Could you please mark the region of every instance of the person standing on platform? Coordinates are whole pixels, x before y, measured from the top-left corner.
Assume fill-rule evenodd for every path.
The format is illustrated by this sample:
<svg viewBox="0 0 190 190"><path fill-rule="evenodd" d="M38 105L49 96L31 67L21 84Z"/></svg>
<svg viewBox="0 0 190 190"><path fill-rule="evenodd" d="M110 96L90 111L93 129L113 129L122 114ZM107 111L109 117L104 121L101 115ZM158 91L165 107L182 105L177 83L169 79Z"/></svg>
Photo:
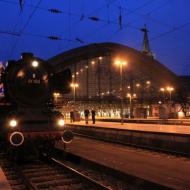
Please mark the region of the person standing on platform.
<svg viewBox="0 0 190 190"><path fill-rule="evenodd" d="M85 119L85 123L88 124L88 120L89 116L90 113L88 109L85 109L84 112Z"/></svg>
<svg viewBox="0 0 190 190"><path fill-rule="evenodd" d="M74 121L74 112L72 111L70 111L70 122L73 123Z"/></svg>
<svg viewBox="0 0 190 190"><path fill-rule="evenodd" d="M95 117L96 113L94 109L91 110L92 120L93 124L95 124Z"/></svg>

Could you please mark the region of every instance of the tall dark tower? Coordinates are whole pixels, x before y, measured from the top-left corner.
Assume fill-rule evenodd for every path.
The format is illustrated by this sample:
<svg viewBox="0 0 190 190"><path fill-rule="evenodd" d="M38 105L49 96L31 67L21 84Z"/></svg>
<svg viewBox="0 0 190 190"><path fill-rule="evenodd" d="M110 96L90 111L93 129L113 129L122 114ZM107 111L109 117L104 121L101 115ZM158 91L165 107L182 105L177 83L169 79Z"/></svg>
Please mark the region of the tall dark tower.
<svg viewBox="0 0 190 190"><path fill-rule="evenodd" d="M145 27L140 30L144 33L143 42L143 49L142 53L143 53L149 56L153 57L153 55L150 48L148 36L148 31L146 27L146 25L143 26Z"/></svg>

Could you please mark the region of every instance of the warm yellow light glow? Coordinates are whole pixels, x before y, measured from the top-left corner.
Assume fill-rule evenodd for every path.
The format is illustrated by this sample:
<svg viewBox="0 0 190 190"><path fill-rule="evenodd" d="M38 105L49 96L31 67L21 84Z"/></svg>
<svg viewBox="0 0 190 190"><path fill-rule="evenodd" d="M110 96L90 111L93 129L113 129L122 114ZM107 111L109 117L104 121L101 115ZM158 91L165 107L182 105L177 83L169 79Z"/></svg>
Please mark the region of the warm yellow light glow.
<svg viewBox="0 0 190 190"><path fill-rule="evenodd" d="M160 91L164 92L166 90L164 88L160 88Z"/></svg>
<svg viewBox="0 0 190 190"><path fill-rule="evenodd" d="M65 123L64 120L65 119L58 119L58 120L57 124L62 127L63 127Z"/></svg>
<svg viewBox="0 0 190 190"><path fill-rule="evenodd" d="M104 59L100 56L99 59L100 60Z"/></svg>
<svg viewBox="0 0 190 190"><path fill-rule="evenodd" d="M169 86L165 89L168 89L166 90L170 92L174 91L174 88L173 87L169 87Z"/></svg>
<svg viewBox="0 0 190 190"><path fill-rule="evenodd" d="M35 68L39 66L39 65L38 61L33 61L32 64L33 68L34 66Z"/></svg>
<svg viewBox="0 0 190 190"><path fill-rule="evenodd" d="M24 73L21 69L17 74L17 77L21 78L24 77Z"/></svg>
<svg viewBox="0 0 190 190"><path fill-rule="evenodd" d="M116 65L120 65L121 61L120 63L120 60L116 60L115 63Z"/></svg>
<svg viewBox="0 0 190 190"><path fill-rule="evenodd" d="M15 127L17 126L17 121L15 119L11 119L9 123L10 126L14 128Z"/></svg>
<svg viewBox="0 0 190 190"><path fill-rule="evenodd" d="M131 97L131 94L129 93L127 93L127 97Z"/></svg>
<svg viewBox="0 0 190 190"><path fill-rule="evenodd" d="M127 97L132 98L136 98L136 94L135 93L132 95L129 93L127 93Z"/></svg>
<svg viewBox="0 0 190 190"><path fill-rule="evenodd" d="M91 64L94 65L95 63L95 61L91 61Z"/></svg>
<svg viewBox="0 0 190 190"><path fill-rule="evenodd" d="M76 75L80 74L78 73L80 72L76 72Z"/></svg>
<svg viewBox="0 0 190 190"><path fill-rule="evenodd" d="M55 98L59 97L60 95L60 93L54 92L53 95Z"/></svg>
<svg viewBox="0 0 190 190"><path fill-rule="evenodd" d="M72 83L69 85L73 88L78 88L79 87L78 83Z"/></svg>
<svg viewBox="0 0 190 190"><path fill-rule="evenodd" d="M138 96L135 94L133 94L133 97L136 98Z"/></svg>
<svg viewBox="0 0 190 190"><path fill-rule="evenodd" d="M123 66L127 65L127 62L126 61L122 61L118 59L118 60L115 61L115 65L119 66Z"/></svg>
<svg viewBox="0 0 190 190"><path fill-rule="evenodd" d="M152 83L150 81L146 81L146 84L149 85Z"/></svg>
<svg viewBox="0 0 190 190"><path fill-rule="evenodd" d="M138 83L137 82L136 87L140 87L140 84Z"/></svg>
<svg viewBox="0 0 190 190"><path fill-rule="evenodd" d="M184 114L181 110L179 113L178 111L178 116L179 118L183 118L184 116Z"/></svg>
<svg viewBox="0 0 190 190"><path fill-rule="evenodd" d="M127 63L128 62L124 61L123 60L122 65L127 65Z"/></svg>

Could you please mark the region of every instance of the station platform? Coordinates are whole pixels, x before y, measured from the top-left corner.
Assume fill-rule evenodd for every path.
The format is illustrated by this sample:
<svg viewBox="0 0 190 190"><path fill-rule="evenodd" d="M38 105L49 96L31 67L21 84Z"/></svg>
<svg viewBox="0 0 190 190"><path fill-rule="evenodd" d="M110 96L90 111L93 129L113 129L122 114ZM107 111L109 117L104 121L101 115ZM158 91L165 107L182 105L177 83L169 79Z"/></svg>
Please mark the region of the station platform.
<svg viewBox="0 0 190 190"><path fill-rule="evenodd" d="M66 124L70 125L85 126L89 126L106 128L117 129L130 130L143 131L150 132L167 133L182 134L186 134L190 135L190 122L189 125L184 125L176 124L171 125L156 123L150 123L152 124L146 123L147 124L141 123L125 123L121 124L121 122L107 122L97 121L94 125L90 120L89 124L85 124L85 121L83 121L71 123L67 121L66 120Z"/></svg>
<svg viewBox="0 0 190 190"><path fill-rule="evenodd" d="M121 144L136 146L144 148L153 149L159 151L167 152L181 155L186 156L190 156L190 125L170 125L154 123L153 124L131 123L126 123L122 124L119 122L103 122L97 121L96 124L92 124L91 120L87 125L84 121L79 121L81 122L76 122L72 123L66 122L66 127L72 130L76 135L79 134L93 137L100 140L104 140L110 142L123 143Z"/></svg>
<svg viewBox="0 0 190 190"><path fill-rule="evenodd" d="M12 189L8 181L7 180L7 179L3 172L1 168L0 169L0 190L11 190Z"/></svg>
<svg viewBox="0 0 190 190"><path fill-rule="evenodd" d="M77 155L85 159L100 163L100 164L116 169L129 175L135 176L142 179L153 182L154 183L163 185L170 189L179 189L190 190L190 160L189 158L170 156L166 154L162 154L138 149L131 148L116 144L111 144L104 142L87 138L75 137L72 143L68 144L66 150L72 154ZM59 143L55 146L60 149L63 149L63 143Z"/></svg>

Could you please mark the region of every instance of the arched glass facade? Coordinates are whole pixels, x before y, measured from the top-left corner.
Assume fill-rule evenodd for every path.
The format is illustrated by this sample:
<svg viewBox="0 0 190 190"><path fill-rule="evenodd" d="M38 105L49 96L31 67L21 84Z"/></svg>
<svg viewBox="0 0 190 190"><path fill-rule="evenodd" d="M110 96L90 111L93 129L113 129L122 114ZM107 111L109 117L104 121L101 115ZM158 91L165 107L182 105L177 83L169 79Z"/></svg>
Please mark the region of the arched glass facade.
<svg viewBox="0 0 190 190"><path fill-rule="evenodd" d="M175 79L175 75L162 65L151 58L135 50L122 49L122 56L116 45L112 50L104 48L102 49L97 47L88 48L82 51L80 49L74 54L70 56L70 52L66 55L61 55L53 59L52 63L57 64L57 70L62 70L69 68L72 73L71 93L57 97L57 103L63 106L66 112L74 108L80 111L84 110L86 108L92 109L93 108L97 110L98 115L104 117L113 116L120 117L121 103L122 98L123 110L124 117L143 117L156 115L156 111L152 109L158 107L162 103L166 101L170 98L170 94L166 92L164 93L160 90L165 85L170 84L174 84ZM159 72L165 75L165 78L159 78ZM172 97L174 97L174 93L173 91ZM99 52L96 52L98 48ZM81 53L77 53L81 51Z"/></svg>

